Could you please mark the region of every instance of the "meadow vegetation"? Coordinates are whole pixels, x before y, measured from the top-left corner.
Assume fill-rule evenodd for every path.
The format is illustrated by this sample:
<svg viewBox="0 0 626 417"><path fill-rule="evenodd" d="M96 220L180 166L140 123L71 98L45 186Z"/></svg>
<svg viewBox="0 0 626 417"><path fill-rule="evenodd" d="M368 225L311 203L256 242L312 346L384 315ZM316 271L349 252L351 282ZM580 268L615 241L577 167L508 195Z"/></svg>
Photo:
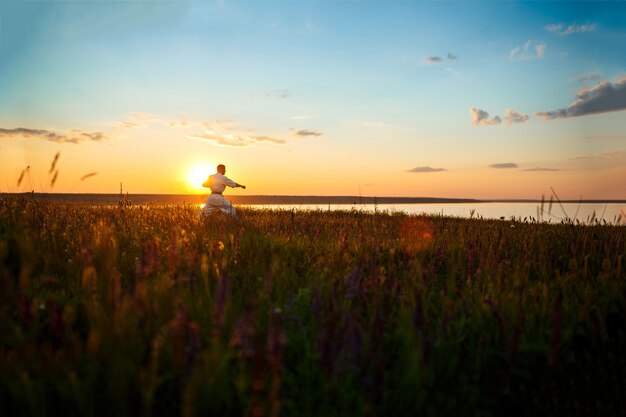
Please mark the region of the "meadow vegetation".
<svg viewBox="0 0 626 417"><path fill-rule="evenodd" d="M616 415L626 409L626 226L553 224L350 211L291 211L240 209L238 220L218 215L203 218L193 206L100 206L43 202L27 198L2 198L0 202L0 412L8 416L122 416L229 415L272 416Z"/></svg>

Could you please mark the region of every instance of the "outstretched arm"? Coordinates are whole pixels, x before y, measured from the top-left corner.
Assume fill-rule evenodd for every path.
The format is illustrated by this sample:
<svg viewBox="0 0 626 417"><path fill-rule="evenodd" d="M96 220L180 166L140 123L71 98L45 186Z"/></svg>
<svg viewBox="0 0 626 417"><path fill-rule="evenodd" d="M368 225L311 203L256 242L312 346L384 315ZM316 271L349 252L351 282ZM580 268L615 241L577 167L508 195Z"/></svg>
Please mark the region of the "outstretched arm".
<svg viewBox="0 0 626 417"><path fill-rule="evenodd" d="M224 177L224 181L226 185L232 188L237 188L237 187L245 189L246 187L247 186L238 183L226 177Z"/></svg>

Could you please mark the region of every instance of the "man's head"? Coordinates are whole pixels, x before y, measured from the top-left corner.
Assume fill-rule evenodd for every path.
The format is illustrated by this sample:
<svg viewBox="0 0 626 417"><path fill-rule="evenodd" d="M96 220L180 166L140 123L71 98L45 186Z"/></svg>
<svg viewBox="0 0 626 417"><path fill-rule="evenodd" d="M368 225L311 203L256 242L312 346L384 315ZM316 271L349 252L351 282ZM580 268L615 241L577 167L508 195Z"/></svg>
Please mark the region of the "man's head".
<svg viewBox="0 0 626 417"><path fill-rule="evenodd" d="M221 164L220 163L217 167L217 172L223 175L225 174L226 170L225 165Z"/></svg>

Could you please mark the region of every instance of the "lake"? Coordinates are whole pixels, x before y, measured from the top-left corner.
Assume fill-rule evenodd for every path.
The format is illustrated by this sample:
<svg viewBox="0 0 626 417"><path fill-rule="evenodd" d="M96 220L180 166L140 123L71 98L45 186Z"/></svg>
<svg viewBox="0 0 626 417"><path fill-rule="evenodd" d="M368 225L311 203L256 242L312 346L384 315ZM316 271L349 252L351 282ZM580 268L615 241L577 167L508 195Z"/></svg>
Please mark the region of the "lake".
<svg viewBox="0 0 626 417"><path fill-rule="evenodd" d="M435 214L467 218L472 217L477 217L494 219L515 217L517 219L539 219L540 203L499 203L460 203L452 204L448 203L436 204L358 204L354 205L346 204L310 204L292 205L284 204L262 205L239 205L243 207L276 209L283 210L359 210L385 212L404 212L410 214ZM613 224L626 224L626 205L617 203L563 203L562 207L555 202L549 211L549 203L544 204L543 220L557 223L567 218L585 223L589 223L593 218Z"/></svg>

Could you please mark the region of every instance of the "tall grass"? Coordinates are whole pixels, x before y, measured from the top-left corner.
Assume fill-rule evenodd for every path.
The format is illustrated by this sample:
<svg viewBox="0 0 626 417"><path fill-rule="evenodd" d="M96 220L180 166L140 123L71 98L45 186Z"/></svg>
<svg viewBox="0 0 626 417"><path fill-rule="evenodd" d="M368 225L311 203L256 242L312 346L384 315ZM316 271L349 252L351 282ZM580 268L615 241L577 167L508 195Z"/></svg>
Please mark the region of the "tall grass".
<svg viewBox="0 0 626 417"><path fill-rule="evenodd" d="M543 224L351 211L298 212L242 209L238 220L218 215L203 218L190 206L98 206L47 203L21 198L0 199L0 402L3 415L156 415L346 416L355 415L561 415L618 414L625 406L626 233L625 227L604 225Z"/></svg>

